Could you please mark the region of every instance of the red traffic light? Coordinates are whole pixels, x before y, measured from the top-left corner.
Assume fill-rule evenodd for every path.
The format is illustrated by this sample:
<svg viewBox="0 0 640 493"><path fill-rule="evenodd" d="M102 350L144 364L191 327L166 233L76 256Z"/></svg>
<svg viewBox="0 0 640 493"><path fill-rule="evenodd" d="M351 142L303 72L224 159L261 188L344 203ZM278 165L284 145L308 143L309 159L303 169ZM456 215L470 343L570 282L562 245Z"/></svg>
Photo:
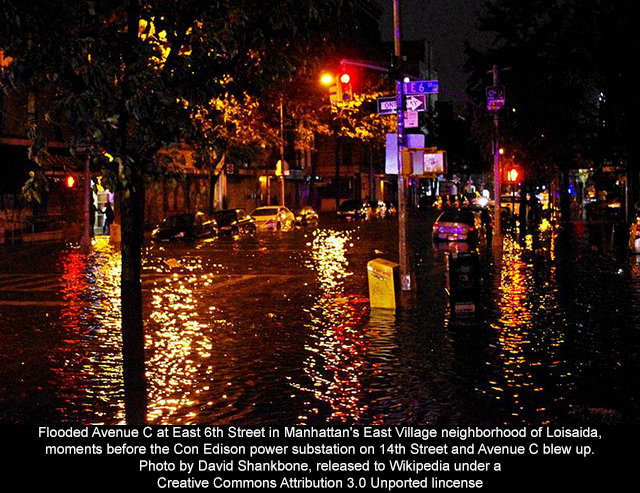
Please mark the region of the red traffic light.
<svg viewBox="0 0 640 493"><path fill-rule="evenodd" d="M65 180L65 185L66 183L67 188L72 188L75 186L76 182L75 178L73 176L69 175Z"/></svg>
<svg viewBox="0 0 640 493"><path fill-rule="evenodd" d="M351 80L351 76L348 72L343 72L339 75L338 79L340 83L340 92L343 101L348 101L352 99L353 95L352 90Z"/></svg>

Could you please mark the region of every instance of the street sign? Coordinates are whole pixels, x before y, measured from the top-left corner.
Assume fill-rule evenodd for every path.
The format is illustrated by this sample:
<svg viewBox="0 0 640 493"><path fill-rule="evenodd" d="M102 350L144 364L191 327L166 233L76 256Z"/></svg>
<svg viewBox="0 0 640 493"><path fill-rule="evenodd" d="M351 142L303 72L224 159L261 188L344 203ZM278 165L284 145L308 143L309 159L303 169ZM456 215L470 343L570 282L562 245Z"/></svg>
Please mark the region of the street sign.
<svg viewBox="0 0 640 493"><path fill-rule="evenodd" d="M488 110L493 111L499 110L504 106L505 102L504 87L500 86L492 86L486 88L487 106Z"/></svg>
<svg viewBox="0 0 640 493"><path fill-rule="evenodd" d="M388 97L382 97L377 99L378 114L395 114L397 107L397 101L395 96Z"/></svg>
<svg viewBox="0 0 640 493"><path fill-rule="evenodd" d="M406 102L406 106L409 111L424 111L426 108L426 95L408 95L405 100Z"/></svg>
<svg viewBox="0 0 640 493"><path fill-rule="evenodd" d="M403 90L404 94L433 94L438 93L439 83L438 85L438 80L425 80L421 81L412 81L403 83Z"/></svg>
<svg viewBox="0 0 640 493"><path fill-rule="evenodd" d="M405 95L405 104L408 111L426 111L426 96L422 94ZM397 104L397 99L393 96L388 97L377 98L378 114L396 114Z"/></svg>
<svg viewBox="0 0 640 493"><path fill-rule="evenodd" d="M386 138L385 174L398 174L398 158L397 135L396 133L387 133ZM415 148L424 149L425 137L423 134L407 134L405 143L406 147L411 149ZM412 169L418 173L422 173L423 167L423 152L411 152Z"/></svg>
<svg viewBox="0 0 640 493"><path fill-rule="evenodd" d="M418 113L417 111L409 111L411 110L404 112L404 127L407 128L416 128L419 126L419 122Z"/></svg>

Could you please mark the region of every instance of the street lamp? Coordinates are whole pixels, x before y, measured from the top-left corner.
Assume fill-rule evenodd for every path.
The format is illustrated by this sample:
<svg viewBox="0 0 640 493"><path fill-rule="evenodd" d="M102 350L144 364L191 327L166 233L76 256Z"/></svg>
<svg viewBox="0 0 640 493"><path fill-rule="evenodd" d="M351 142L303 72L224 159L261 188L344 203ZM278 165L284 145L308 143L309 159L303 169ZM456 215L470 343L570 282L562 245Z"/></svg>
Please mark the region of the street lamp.
<svg viewBox="0 0 640 493"><path fill-rule="evenodd" d="M328 86L330 85L334 82L334 78L331 74L327 73L323 73L320 80L323 85Z"/></svg>

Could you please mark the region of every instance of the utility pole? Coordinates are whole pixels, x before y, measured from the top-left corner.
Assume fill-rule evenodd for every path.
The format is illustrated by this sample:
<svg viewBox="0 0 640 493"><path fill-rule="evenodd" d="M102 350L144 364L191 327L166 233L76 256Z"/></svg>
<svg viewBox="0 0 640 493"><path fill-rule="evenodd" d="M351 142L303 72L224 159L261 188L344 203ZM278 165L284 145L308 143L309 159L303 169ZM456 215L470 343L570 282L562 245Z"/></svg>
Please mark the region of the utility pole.
<svg viewBox="0 0 640 493"><path fill-rule="evenodd" d="M285 206L285 180L284 176L285 172L284 149L284 119L283 100L281 96L280 101L280 132L281 136L280 151L280 174L279 178L280 186L280 198L279 202L281 206Z"/></svg>
<svg viewBox="0 0 640 493"><path fill-rule="evenodd" d="M90 246L92 242L91 239L92 235L91 232L93 225L90 220L91 216L90 211L92 198L90 164L90 153L87 151L85 158L85 163L83 185L83 193L84 197L83 204L83 231L80 243L83 246Z"/></svg>
<svg viewBox="0 0 640 493"><path fill-rule="evenodd" d="M407 236L407 231L406 190L405 177L402 172L402 151L404 147L404 102L401 54L401 29L400 0L394 0L394 53L397 94L397 159L398 171L397 175L398 185L398 211L399 233L399 258L400 282L402 291L411 291L411 279L408 259Z"/></svg>
<svg viewBox="0 0 640 493"><path fill-rule="evenodd" d="M493 148L494 158L494 202L495 206L494 213L494 220L495 224L493 236L493 241L494 245L500 245L502 241L501 200L501 180L500 167L499 122L498 109L493 110L494 131L495 131ZM498 88L499 82L499 71L498 66L494 63L492 72L493 74L493 86Z"/></svg>

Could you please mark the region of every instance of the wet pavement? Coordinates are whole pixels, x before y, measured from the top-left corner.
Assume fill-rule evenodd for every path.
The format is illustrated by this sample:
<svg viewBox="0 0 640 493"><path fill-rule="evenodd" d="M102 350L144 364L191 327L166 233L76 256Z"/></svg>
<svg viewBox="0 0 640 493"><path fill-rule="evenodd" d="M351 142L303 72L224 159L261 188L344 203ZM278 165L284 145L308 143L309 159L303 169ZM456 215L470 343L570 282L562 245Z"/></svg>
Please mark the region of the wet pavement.
<svg viewBox="0 0 640 493"><path fill-rule="evenodd" d="M397 312L369 308L366 263L374 257L397 261L397 221L340 222L323 216L318 228L215 239L194 244L151 244L144 252L143 285L150 423L159 424L293 424L297 423L462 424L639 424L640 258L615 251L604 228L590 228L578 222L559 236L549 231L520 243L507 236L502 249L480 248L481 294L475 316L455 316L445 291L445 252L431 245L432 214L410 217L409 241L416 291ZM102 239L88 251L72 245L33 245L1 248L0 268L0 424L122 423L124 419L119 322L119 252Z"/></svg>

